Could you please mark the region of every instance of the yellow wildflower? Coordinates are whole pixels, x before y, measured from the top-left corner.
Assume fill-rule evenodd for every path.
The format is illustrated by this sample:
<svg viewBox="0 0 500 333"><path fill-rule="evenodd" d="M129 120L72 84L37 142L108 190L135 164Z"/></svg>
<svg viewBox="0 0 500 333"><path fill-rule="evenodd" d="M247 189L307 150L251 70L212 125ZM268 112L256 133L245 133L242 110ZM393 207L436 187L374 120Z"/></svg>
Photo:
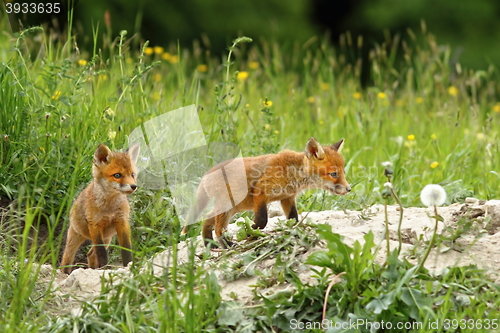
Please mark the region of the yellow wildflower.
<svg viewBox="0 0 500 333"><path fill-rule="evenodd" d="M439 166L439 162L435 161L431 163L430 166L430 167L434 169L438 167Z"/></svg>
<svg viewBox="0 0 500 333"><path fill-rule="evenodd" d="M387 96L385 93L381 92L380 91L377 95L378 98L381 99L385 99Z"/></svg>
<svg viewBox="0 0 500 333"><path fill-rule="evenodd" d="M155 102L156 101L160 100L161 96L159 92L155 91L154 93L153 91L152 98Z"/></svg>
<svg viewBox="0 0 500 333"><path fill-rule="evenodd" d="M248 65L250 69L258 69L260 65L259 64L259 63L255 61L250 61Z"/></svg>
<svg viewBox="0 0 500 333"><path fill-rule="evenodd" d="M154 53L157 54L162 54L164 52L164 48L160 46L155 46L153 49Z"/></svg>
<svg viewBox="0 0 500 333"><path fill-rule="evenodd" d="M263 105L266 107L271 107L273 104L273 102L269 100L265 100L267 101L263 101Z"/></svg>
<svg viewBox="0 0 500 333"><path fill-rule="evenodd" d="M264 127L265 130L269 130L270 129L270 125L269 124L265 124Z"/></svg>
<svg viewBox="0 0 500 333"><path fill-rule="evenodd" d="M313 102L314 104L315 100L314 96L311 96L307 98L307 102L312 104Z"/></svg>
<svg viewBox="0 0 500 333"><path fill-rule="evenodd" d="M62 92L60 91L55 91L51 98L54 100L58 100L60 97Z"/></svg>
<svg viewBox="0 0 500 333"><path fill-rule="evenodd" d="M360 99L362 98L362 94L359 92L355 92L354 94L353 92L353 97L356 99Z"/></svg>
<svg viewBox="0 0 500 333"><path fill-rule="evenodd" d="M432 140L436 140L437 139L437 135L436 134L432 134L431 137Z"/></svg>
<svg viewBox="0 0 500 333"><path fill-rule="evenodd" d="M279 134L279 132L280 131L276 130L275 129L274 134Z"/></svg>
<svg viewBox="0 0 500 333"><path fill-rule="evenodd" d="M144 50L144 54L149 55L153 54L154 50L152 47L146 47Z"/></svg>
<svg viewBox="0 0 500 333"><path fill-rule="evenodd" d="M325 91L327 91L329 88L330 87L328 83L321 83L321 89Z"/></svg>
<svg viewBox="0 0 500 333"><path fill-rule="evenodd" d="M417 104L422 104L424 101L422 97L417 97L415 100Z"/></svg>
<svg viewBox="0 0 500 333"><path fill-rule="evenodd" d="M415 135L411 134L407 136L407 138L410 142L411 141L415 140Z"/></svg>
<svg viewBox="0 0 500 333"><path fill-rule="evenodd" d="M161 57L164 60L170 61L171 55L170 53L166 52L162 54Z"/></svg>
<svg viewBox="0 0 500 333"><path fill-rule="evenodd" d="M199 64L197 67L197 71L203 73L207 72L208 70L208 66L205 64Z"/></svg>
<svg viewBox="0 0 500 333"><path fill-rule="evenodd" d="M242 72L238 72L237 77L238 80L243 81L247 79L249 75L250 74L246 71L240 71Z"/></svg>
<svg viewBox="0 0 500 333"><path fill-rule="evenodd" d="M454 86L450 86L448 89L448 91L449 95L454 96L458 96L459 92L459 90Z"/></svg>
<svg viewBox="0 0 500 333"><path fill-rule="evenodd" d="M498 104L497 102L493 108L493 111L497 113L500 113L500 102Z"/></svg>
<svg viewBox="0 0 500 333"><path fill-rule="evenodd" d="M162 75L158 73L157 73L153 75L153 80L154 82L158 82L161 81L162 77Z"/></svg>
<svg viewBox="0 0 500 333"><path fill-rule="evenodd" d="M85 66L87 63L87 61L83 59L79 59L81 60L78 60L78 64L81 66Z"/></svg>
<svg viewBox="0 0 500 333"><path fill-rule="evenodd" d="M179 59L178 55L171 55L168 61L173 64L177 63L179 60Z"/></svg>

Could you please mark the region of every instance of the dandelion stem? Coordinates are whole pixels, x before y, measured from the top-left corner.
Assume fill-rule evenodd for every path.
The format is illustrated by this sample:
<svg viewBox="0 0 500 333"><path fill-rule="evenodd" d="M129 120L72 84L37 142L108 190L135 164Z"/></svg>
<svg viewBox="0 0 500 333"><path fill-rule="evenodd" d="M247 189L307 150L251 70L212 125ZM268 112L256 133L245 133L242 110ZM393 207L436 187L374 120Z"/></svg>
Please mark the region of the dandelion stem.
<svg viewBox="0 0 500 333"><path fill-rule="evenodd" d="M434 204L435 224L433 234L430 241L427 249L418 267L415 272L417 273L423 268L424 264L428 257L435 241L439 219L438 218L437 206L435 205Z"/></svg>
<svg viewBox="0 0 500 333"><path fill-rule="evenodd" d="M396 194L393 188L391 188L391 191L393 196L397 202L400 208L400 216L398 224L398 232L397 230L398 235L398 239L399 243L398 248L398 255L400 254L402 246L402 238L401 229L403 217L403 213L404 211L402 203L398 196Z"/></svg>
<svg viewBox="0 0 500 333"><path fill-rule="evenodd" d="M388 201L386 198L384 207L385 219L385 234L387 250L387 258L389 258L390 252L390 245L389 241L390 239L389 235L389 231L388 212L387 208L388 204Z"/></svg>

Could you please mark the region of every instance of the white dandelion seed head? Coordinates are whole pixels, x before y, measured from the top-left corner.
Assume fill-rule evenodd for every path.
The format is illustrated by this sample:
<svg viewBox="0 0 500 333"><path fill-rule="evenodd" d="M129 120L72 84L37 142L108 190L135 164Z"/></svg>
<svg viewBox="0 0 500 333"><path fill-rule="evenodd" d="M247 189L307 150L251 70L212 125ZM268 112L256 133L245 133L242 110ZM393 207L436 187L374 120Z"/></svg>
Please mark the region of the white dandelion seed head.
<svg viewBox="0 0 500 333"><path fill-rule="evenodd" d="M381 165L386 168L388 167L392 167L393 166L392 162L388 161L384 161L386 162L382 162Z"/></svg>
<svg viewBox="0 0 500 333"><path fill-rule="evenodd" d="M435 206L441 206L446 200L447 196L446 192L442 186L435 184L430 184L425 186L421 193L420 197L423 204L428 207Z"/></svg>

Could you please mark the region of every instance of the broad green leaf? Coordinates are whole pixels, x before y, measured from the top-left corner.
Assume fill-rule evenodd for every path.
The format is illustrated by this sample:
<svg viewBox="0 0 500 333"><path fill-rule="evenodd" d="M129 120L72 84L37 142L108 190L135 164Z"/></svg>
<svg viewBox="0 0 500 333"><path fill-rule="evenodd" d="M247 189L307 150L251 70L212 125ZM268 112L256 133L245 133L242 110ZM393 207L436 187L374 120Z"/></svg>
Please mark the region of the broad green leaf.
<svg viewBox="0 0 500 333"><path fill-rule="evenodd" d="M430 306L432 305L432 300L426 297L424 293L420 290L411 288L403 287L400 297L403 302L410 307L410 317L416 320L420 320L420 313L423 307Z"/></svg>
<svg viewBox="0 0 500 333"><path fill-rule="evenodd" d="M236 326L237 324L245 319L244 311L239 303L232 301L221 303L221 305L217 311L218 317L218 324L221 325Z"/></svg>
<svg viewBox="0 0 500 333"><path fill-rule="evenodd" d="M415 266L407 270L405 274L397 284L395 290L397 294L400 294L401 290L404 284L405 285L409 283L409 282L413 277L415 271L418 267L419 266Z"/></svg>
<svg viewBox="0 0 500 333"><path fill-rule="evenodd" d="M380 314L383 310L387 310L392 303L394 302L395 296L395 292L394 290L392 291L381 295L381 296L374 299L367 304L366 309L368 311L370 311L376 314Z"/></svg>
<svg viewBox="0 0 500 333"><path fill-rule="evenodd" d="M332 267L333 265L332 259L330 257L326 252L322 251L318 251L313 253L307 258L307 259L305 263L310 265L314 265L322 267Z"/></svg>

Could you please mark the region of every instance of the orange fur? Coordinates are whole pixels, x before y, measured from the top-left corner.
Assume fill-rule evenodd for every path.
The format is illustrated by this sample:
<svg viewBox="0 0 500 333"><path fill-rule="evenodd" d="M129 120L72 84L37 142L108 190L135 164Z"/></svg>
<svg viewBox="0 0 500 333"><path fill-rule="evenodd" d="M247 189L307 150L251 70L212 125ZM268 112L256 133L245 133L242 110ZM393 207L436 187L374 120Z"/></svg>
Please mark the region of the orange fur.
<svg viewBox="0 0 500 333"><path fill-rule="evenodd" d="M76 252L85 239L92 239L93 246L87 255L88 259L88 267L97 268L105 266L108 260L107 249L112 238L116 233L120 246L125 249L120 250L124 267L132 260L129 218L130 207L126 195L133 193L137 187L136 182L136 169L135 165L139 152L139 144L134 145L124 153L112 152L107 146L100 144L94 153L93 180L80 194L74 203L70 212L70 226L68 230L66 245L61 264L63 272L69 274L72 270L72 266Z"/></svg>
<svg viewBox="0 0 500 333"><path fill-rule="evenodd" d="M344 160L339 152L343 144L344 139L328 147L323 147L312 137L306 144L306 150L302 153L286 150L279 153L260 156L243 158L239 163L235 160L223 162L211 169L202 179L197 191L197 205L192 209L187 221L189 223L194 221L211 199L214 199L214 207L204 223L202 234L207 243L213 239L212 232L215 226L215 234L220 245L225 248L233 244L222 236L227 226L230 218L238 212L253 210L255 215L253 228L263 229L267 223L267 204L274 201L280 201L286 216L290 219L298 219L295 197L302 191L308 188L324 189L338 195L343 195L349 192L351 188L345 179L344 170ZM243 165L246 173L246 181L234 176L241 172ZM185 226L183 233L187 230Z"/></svg>

